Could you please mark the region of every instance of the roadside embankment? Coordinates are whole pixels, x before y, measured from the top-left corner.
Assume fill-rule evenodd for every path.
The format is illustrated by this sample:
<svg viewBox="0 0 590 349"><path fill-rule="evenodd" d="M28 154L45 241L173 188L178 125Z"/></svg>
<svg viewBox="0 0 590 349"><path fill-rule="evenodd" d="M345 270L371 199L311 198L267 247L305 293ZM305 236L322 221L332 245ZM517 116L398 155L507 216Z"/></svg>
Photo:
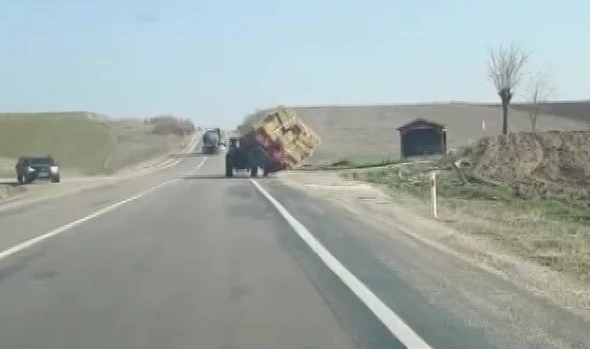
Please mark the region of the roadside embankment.
<svg viewBox="0 0 590 349"><path fill-rule="evenodd" d="M587 313L590 309L590 216L589 212L590 154L590 131L549 131L536 133L519 133L482 139L474 145L461 149L453 156L438 160L403 163L376 169L346 171L343 175L350 180L368 182L387 193L393 201L417 214L424 222L431 221L430 180L429 174L435 170L439 223L458 232L443 243L473 255L489 266L525 283L536 293L550 294L558 298L569 298L568 304ZM580 295L577 300L573 293Z"/></svg>
<svg viewBox="0 0 590 349"><path fill-rule="evenodd" d="M23 192L26 188L13 184L15 160L22 155L41 155L50 154L59 162L64 179L75 177L99 176L112 175L138 167L148 163L152 166L167 159L169 155L182 150L194 139L195 127L191 121L170 116L162 116L144 120L134 119L110 119L96 114L79 112L68 113L34 113L0 114L0 178L9 178L0 182L0 200Z"/></svg>

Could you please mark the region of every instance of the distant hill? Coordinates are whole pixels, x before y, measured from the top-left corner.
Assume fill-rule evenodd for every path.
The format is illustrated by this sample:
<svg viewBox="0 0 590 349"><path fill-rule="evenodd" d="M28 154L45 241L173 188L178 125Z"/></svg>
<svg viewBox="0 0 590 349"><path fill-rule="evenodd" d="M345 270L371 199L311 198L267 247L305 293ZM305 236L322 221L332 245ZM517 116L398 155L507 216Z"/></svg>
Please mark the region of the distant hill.
<svg viewBox="0 0 590 349"><path fill-rule="evenodd" d="M91 112L83 111L68 111L66 112L38 112L16 113L0 113L0 117L18 117L22 118L31 117L38 117L61 118L79 118L95 120L99 120L106 121L110 119L109 117L103 114Z"/></svg>

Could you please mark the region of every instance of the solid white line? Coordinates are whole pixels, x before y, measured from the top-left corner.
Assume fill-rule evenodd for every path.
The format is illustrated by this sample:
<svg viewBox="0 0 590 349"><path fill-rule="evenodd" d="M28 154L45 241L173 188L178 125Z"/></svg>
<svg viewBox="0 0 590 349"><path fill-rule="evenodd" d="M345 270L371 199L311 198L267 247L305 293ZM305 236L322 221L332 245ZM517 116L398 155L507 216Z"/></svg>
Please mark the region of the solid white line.
<svg viewBox="0 0 590 349"><path fill-rule="evenodd" d="M164 161L153 165L151 165L143 168L139 167L140 168L133 169L127 174L131 176L145 173L149 173L155 171L164 170L169 168L175 166L180 163L184 159L168 159ZM188 143L182 150L176 153L180 155L188 153L195 150L198 145L201 141L200 134L195 135L193 140Z"/></svg>
<svg viewBox="0 0 590 349"><path fill-rule="evenodd" d="M145 196L161 188L179 180L177 179L173 179L150 188L139 193L133 196L103 208L91 214L54 229L44 234L18 244L6 250L0 252L0 260L4 259L28 248L38 244L43 241L68 231L68 230L88 221L103 215L122 206ZM195 171L202 167L208 157L205 157L195 169Z"/></svg>
<svg viewBox="0 0 590 349"><path fill-rule="evenodd" d="M202 161L196 166L194 170L196 171L200 169L204 164L208 158L209 157L204 157Z"/></svg>
<svg viewBox="0 0 590 349"><path fill-rule="evenodd" d="M25 249L35 245L49 238L53 237L62 233L85 222L98 217L119 207L127 203L131 202L140 198L166 185L170 184L177 180L170 180L142 192L136 195L106 207L89 215L64 225L50 231L49 232L26 241L1 252L0 253L0 260L1 260Z"/></svg>
<svg viewBox="0 0 590 349"><path fill-rule="evenodd" d="M398 316L366 286L324 247L309 231L306 227L290 214L284 206L268 193L268 191L255 181L251 179L250 180L259 191L277 210L285 219L294 230L311 249L340 279L374 314L389 330L389 331L409 349L430 349L431 347L417 334Z"/></svg>

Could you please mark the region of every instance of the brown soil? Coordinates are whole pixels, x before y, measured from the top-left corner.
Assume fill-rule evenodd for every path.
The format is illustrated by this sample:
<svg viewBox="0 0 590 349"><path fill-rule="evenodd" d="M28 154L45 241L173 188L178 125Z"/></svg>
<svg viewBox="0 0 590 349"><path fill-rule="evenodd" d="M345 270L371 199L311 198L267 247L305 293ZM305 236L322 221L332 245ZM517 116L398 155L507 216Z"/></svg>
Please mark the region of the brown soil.
<svg viewBox="0 0 590 349"><path fill-rule="evenodd" d="M473 146L467 147L458 154L463 160L463 167L470 176L493 182L514 185L519 194L529 196L535 194L542 197L546 196L572 198L583 200L590 198L590 193L587 188L590 183L590 131L548 131L536 133L516 133L505 136L488 137L481 140Z"/></svg>

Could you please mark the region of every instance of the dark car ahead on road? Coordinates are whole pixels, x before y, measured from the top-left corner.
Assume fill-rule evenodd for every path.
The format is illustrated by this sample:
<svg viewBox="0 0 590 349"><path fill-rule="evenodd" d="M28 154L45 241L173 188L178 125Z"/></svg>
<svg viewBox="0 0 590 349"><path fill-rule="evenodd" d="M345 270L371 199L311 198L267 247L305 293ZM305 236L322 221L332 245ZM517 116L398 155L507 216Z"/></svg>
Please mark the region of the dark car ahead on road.
<svg viewBox="0 0 590 349"><path fill-rule="evenodd" d="M16 171L17 179L20 184L28 184L35 180L40 179L49 180L53 183L60 183L60 170L58 162L54 160L51 156L20 156L15 167Z"/></svg>

